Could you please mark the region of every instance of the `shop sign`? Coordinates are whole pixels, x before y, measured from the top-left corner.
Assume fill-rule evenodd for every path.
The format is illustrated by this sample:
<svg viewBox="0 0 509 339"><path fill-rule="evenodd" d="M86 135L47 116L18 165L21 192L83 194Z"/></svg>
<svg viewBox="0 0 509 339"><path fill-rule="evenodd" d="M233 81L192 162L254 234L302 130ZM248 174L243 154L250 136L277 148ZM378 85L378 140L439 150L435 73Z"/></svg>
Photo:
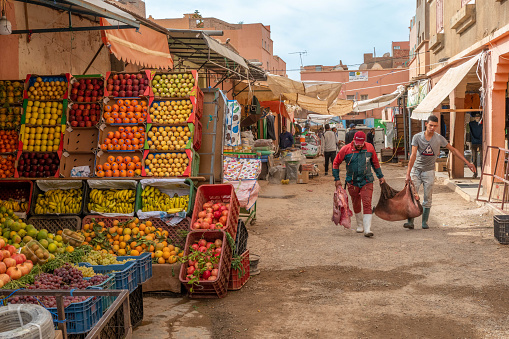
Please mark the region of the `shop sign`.
<svg viewBox="0 0 509 339"><path fill-rule="evenodd" d="M368 81L368 72L366 71L360 72L362 71L358 71L356 72L349 72L349 82L360 81Z"/></svg>

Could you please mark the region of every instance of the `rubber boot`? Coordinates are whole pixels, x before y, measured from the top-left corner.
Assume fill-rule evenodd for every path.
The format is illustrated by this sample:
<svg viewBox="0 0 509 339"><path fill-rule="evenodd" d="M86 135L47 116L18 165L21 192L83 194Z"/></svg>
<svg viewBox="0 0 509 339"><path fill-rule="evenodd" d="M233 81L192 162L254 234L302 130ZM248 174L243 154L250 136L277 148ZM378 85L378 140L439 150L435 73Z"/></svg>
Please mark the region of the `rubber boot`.
<svg viewBox="0 0 509 339"><path fill-rule="evenodd" d="M430 208L424 208L422 216L422 229L429 229L428 223L427 223L429 218L430 212Z"/></svg>
<svg viewBox="0 0 509 339"><path fill-rule="evenodd" d="M404 224L403 227L406 228L410 229L414 229L414 218L408 218L407 221L408 222Z"/></svg>
<svg viewBox="0 0 509 339"><path fill-rule="evenodd" d="M363 233L364 229L363 224L363 215L362 213L359 213L355 214L355 216L357 225L356 232L359 233Z"/></svg>
<svg viewBox="0 0 509 339"><path fill-rule="evenodd" d="M367 237L371 237L374 235L371 231L372 214L366 214L363 216L364 232L364 236Z"/></svg>

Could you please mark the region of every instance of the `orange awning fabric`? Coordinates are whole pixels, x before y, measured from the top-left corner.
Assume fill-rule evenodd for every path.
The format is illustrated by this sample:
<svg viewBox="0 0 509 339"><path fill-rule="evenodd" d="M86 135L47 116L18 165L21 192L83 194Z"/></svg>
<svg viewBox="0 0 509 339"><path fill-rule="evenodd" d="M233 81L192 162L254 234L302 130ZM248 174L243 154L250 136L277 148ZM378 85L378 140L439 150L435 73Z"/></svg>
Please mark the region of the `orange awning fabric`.
<svg viewBox="0 0 509 339"><path fill-rule="evenodd" d="M169 69L173 68L173 61L169 49L167 36L162 33L157 32L145 26L141 25L138 30L132 29L106 30L101 32L103 42L118 59L128 63L135 64L148 68L154 68ZM109 22L104 18L100 18L101 26L111 26Z"/></svg>
<svg viewBox="0 0 509 339"><path fill-rule="evenodd" d="M287 111L284 103L280 101L261 101L260 104L261 107L269 108L273 113L280 114L284 117L290 119L290 116Z"/></svg>

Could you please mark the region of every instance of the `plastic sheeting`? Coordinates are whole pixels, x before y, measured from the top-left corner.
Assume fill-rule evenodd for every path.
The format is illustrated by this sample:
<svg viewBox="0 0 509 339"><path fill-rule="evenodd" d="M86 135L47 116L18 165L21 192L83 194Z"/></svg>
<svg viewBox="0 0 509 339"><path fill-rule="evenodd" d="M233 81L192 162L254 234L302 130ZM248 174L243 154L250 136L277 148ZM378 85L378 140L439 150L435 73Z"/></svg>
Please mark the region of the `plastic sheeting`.
<svg viewBox="0 0 509 339"><path fill-rule="evenodd" d="M256 202L260 189L260 187L257 180L243 180L239 181L228 181L224 183L229 183L233 185L235 192L239 202L241 208L251 209Z"/></svg>
<svg viewBox="0 0 509 339"><path fill-rule="evenodd" d="M397 99L403 94L405 90L405 86L398 86L396 91L392 93L384 95L371 99L356 102L353 106L353 112L364 112L370 110L384 107L390 104Z"/></svg>

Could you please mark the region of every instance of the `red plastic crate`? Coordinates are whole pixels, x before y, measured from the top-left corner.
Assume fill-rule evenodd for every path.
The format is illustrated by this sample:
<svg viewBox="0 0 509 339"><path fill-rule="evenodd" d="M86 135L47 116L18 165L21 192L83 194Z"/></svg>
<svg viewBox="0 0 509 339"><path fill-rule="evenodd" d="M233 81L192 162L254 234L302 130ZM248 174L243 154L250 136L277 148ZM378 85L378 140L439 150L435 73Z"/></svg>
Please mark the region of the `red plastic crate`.
<svg viewBox="0 0 509 339"><path fill-rule="evenodd" d="M195 151L199 151L200 147L201 149L202 139L202 125L199 119L197 119L195 124L194 125L193 147Z"/></svg>
<svg viewBox="0 0 509 339"><path fill-rule="evenodd" d="M198 218L198 214L202 209L202 205L209 201L221 202L230 204L229 212L230 211L227 223L226 231L235 239L236 235L240 210L240 205L235 193L234 187L230 184L220 184L216 185L205 185L199 186L197 191L193 213L191 224L191 228Z"/></svg>
<svg viewBox="0 0 509 339"><path fill-rule="evenodd" d="M144 219L140 220L143 222L147 220L151 221L153 226L157 228L161 228L164 230L168 231L168 238L174 246L177 246L184 249L187 234L190 230L190 217L185 218L174 226L170 226L166 224L163 220L159 218L154 218Z"/></svg>
<svg viewBox="0 0 509 339"><path fill-rule="evenodd" d="M241 256L241 264L244 270L244 271L231 268L229 281L228 286L228 290L238 290L242 288L249 279L250 275L250 267L249 254L249 250L246 250Z"/></svg>
<svg viewBox="0 0 509 339"><path fill-rule="evenodd" d="M85 216L82 220L82 227L84 226L83 225L92 223L92 219L93 219L97 222L102 222L106 225L104 227L108 228L113 226L113 224L114 220L118 220L119 222L123 222L131 220L135 218L136 217L124 217L126 216L118 217L107 217L99 215L87 215L89 216Z"/></svg>
<svg viewBox="0 0 509 339"><path fill-rule="evenodd" d="M221 239L223 243L219 266L219 274L217 279L213 281L199 281L198 285L191 285L187 283L186 276L187 269L189 265L187 262L183 264L180 271L179 278L182 283L188 291L189 297L194 298L222 298L226 296L228 288L228 282L231 268L232 250L226 236L225 232L221 230L212 230L208 231L191 231L187 237L184 253L184 257L190 254L190 246L197 241L202 238L209 242L209 241L213 242L218 239ZM189 292L191 288L193 288L193 292Z"/></svg>

